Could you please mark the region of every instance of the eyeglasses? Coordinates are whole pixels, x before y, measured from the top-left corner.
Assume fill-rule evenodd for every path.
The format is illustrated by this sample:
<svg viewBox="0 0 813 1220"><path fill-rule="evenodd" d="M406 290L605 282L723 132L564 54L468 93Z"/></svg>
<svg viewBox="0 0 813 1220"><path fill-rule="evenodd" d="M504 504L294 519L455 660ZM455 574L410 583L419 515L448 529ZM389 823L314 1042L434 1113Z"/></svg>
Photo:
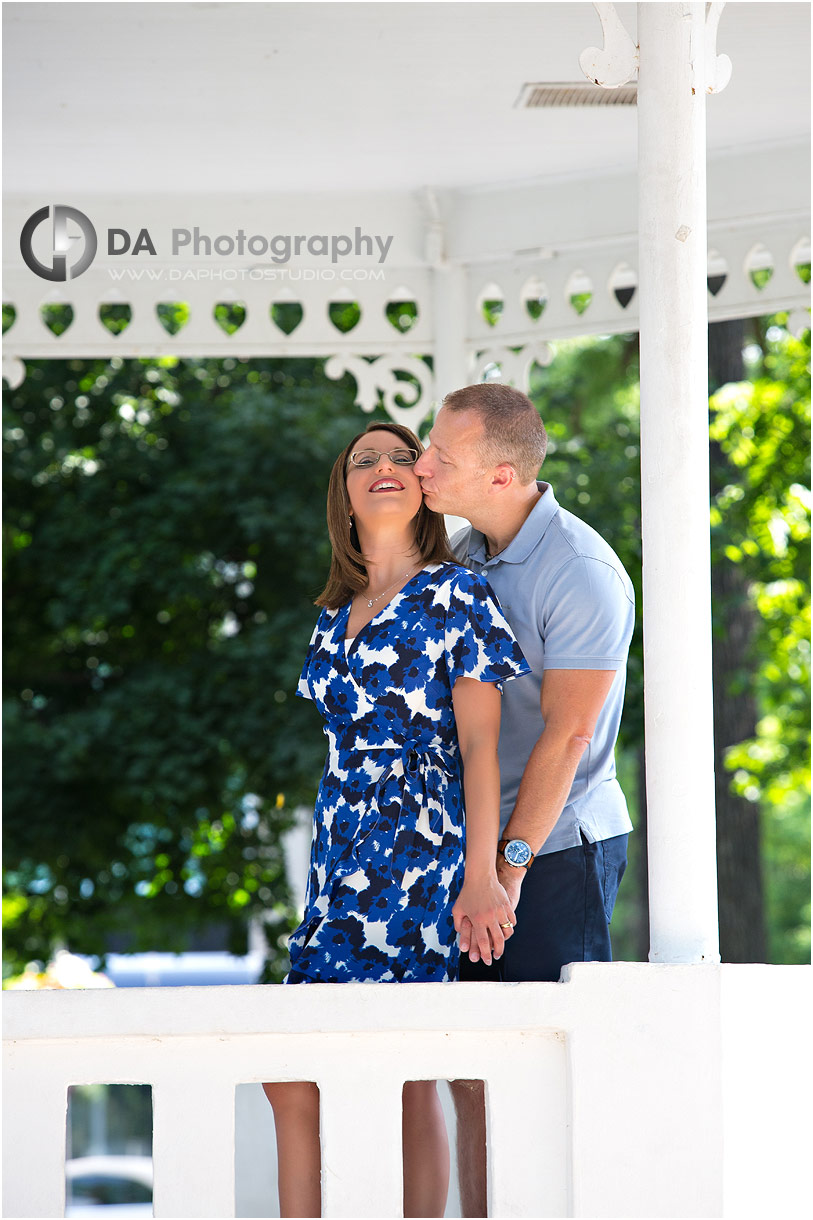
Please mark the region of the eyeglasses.
<svg viewBox="0 0 813 1220"><path fill-rule="evenodd" d="M363 468L368 468L377 464L382 456L386 456L394 465L403 466L411 466L418 460L418 453L410 448L398 448L389 452L379 451L372 449L357 450L350 454L350 463L355 466Z"/></svg>

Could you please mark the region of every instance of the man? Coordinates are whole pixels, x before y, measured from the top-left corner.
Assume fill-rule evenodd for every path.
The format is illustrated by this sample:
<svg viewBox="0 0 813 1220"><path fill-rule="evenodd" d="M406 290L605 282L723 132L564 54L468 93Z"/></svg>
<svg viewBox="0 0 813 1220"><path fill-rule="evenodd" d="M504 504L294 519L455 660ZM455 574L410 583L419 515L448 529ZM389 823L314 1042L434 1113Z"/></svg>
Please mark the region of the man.
<svg viewBox="0 0 813 1220"><path fill-rule="evenodd" d="M550 485L536 480L548 446L545 428L529 397L510 387L491 383L465 387L446 396L430 433L430 446L416 463L426 501L433 510L466 518L472 524L452 540L460 560L488 577L533 672L504 686L500 740L501 797L498 875L514 906L517 922L500 958L489 965L470 961L471 929L465 922L461 932L461 980L556 981L565 962L611 960L609 921L626 861L627 836L631 827L625 799L615 775L614 752L623 703L627 654L634 623L634 590L614 551L591 527L559 506ZM485 1128L482 1083L453 1082L460 1129L459 1164L464 1216L486 1215Z"/></svg>

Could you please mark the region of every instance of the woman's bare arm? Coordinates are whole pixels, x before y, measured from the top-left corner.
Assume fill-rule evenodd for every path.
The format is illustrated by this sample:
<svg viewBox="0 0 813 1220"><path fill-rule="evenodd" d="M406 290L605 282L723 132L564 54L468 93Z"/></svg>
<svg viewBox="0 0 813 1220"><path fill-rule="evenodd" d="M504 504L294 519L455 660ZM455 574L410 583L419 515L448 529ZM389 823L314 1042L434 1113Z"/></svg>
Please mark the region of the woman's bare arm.
<svg viewBox="0 0 813 1220"><path fill-rule="evenodd" d="M464 920L470 920L472 928L471 948L487 965L502 955L505 939L512 933L501 924L516 922L512 905L496 874L496 852L499 830L500 784L497 752L501 709L501 696L495 685L462 676L456 681L452 695L463 768L463 781L466 810L466 855L464 884L453 909L455 928L459 933Z"/></svg>

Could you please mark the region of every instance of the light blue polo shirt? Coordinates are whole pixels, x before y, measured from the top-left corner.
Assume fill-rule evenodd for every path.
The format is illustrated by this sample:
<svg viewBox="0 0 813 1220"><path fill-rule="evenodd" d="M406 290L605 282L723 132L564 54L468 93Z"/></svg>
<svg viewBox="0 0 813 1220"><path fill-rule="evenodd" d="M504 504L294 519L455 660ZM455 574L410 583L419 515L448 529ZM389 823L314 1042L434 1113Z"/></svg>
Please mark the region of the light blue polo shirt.
<svg viewBox="0 0 813 1220"><path fill-rule="evenodd" d="M470 526L455 535L452 545L459 560L488 578L533 672L504 685L499 750L501 777L501 831L513 810L525 765L544 726L539 700L544 669L589 669L617 671L600 715L591 743L583 753L567 803L539 854L545 854L579 845L581 831L590 842L626 833L632 829L625 798L616 777L614 751L622 713L628 650L634 624L634 589L616 553L589 525L558 505L550 484L538 482L542 494L516 536L500 554L487 561L484 535Z"/></svg>

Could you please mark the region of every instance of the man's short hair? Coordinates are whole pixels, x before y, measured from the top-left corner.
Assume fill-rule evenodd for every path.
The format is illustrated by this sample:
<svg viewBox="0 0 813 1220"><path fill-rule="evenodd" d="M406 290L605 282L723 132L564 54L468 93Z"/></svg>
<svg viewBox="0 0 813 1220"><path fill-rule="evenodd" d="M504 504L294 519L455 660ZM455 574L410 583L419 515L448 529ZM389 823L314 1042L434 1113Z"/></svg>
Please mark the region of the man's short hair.
<svg viewBox="0 0 813 1220"><path fill-rule="evenodd" d="M492 382L467 386L446 395L442 405L452 411L470 411L478 415L483 425L483 435L477 448L484 465L490 468L504 463L513 467L520 485L527 485L536 479L545 457L547 448L547 434L541 418L528 396L513 387Z"/></svg>

